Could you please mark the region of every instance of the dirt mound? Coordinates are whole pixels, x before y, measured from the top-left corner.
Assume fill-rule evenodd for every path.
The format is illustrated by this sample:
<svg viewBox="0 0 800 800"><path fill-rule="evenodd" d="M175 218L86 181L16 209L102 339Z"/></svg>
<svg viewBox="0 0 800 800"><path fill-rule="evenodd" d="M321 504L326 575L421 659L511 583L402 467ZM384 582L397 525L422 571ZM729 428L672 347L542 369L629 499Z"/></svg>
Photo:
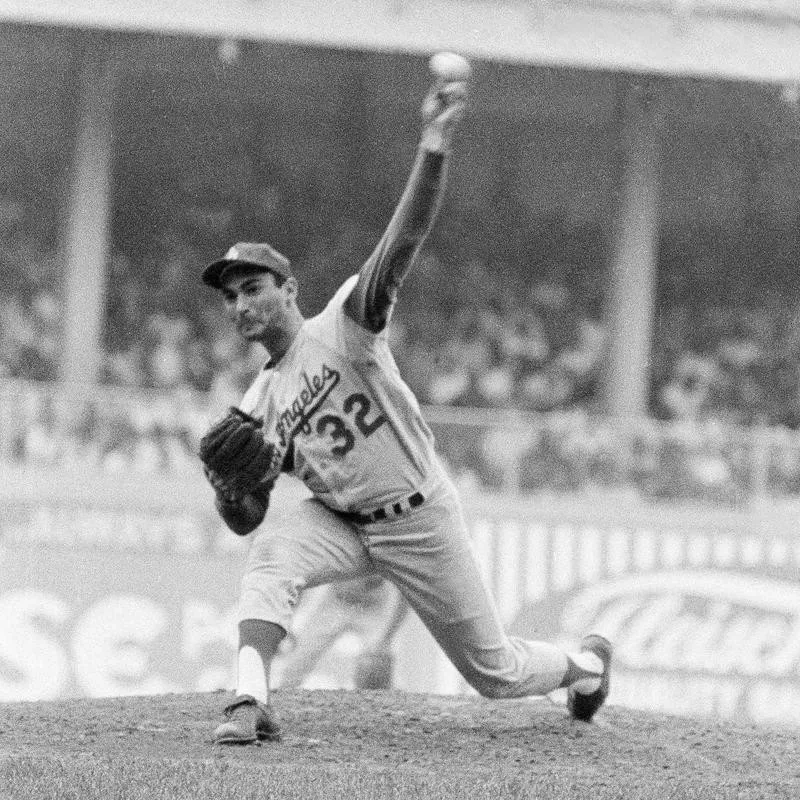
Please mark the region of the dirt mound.
<svg viewBox="0 0 800 800"><path fill-rule="evenodd" d="M285 733L282 743L248 747L221 747L210 744L210 735L231 695L217 693L0 705L0 767L17 755L82 759L93 758L119 764L127 758L207 762L211 758L227 768L253 765L304 770L322 768L375 771L404 768L459 782L469 775L499 776L525 786L593 787L594 797L800 797L800 763L796 730L722 724L635 712L611 706L602 710L592 725L571 720L564 709L545 700L494 701L462 696L435 696L390 692L276 691L274 699Z"/></svg>

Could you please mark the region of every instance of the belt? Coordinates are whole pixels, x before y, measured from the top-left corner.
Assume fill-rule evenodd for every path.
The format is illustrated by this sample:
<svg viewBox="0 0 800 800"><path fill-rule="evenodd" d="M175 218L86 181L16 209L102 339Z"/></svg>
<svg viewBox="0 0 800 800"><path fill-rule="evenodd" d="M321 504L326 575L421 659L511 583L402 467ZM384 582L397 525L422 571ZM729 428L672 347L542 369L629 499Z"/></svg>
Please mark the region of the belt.
<svg viewBox="0 0 800 800"><path fill-rule="evenodd" d="M394 502L378 508L373 511L368 513L350 512L340 512L340 515L347 519L360 524L369 524L375 522L384 521L407 513L412 509L420 506L425 502L425 497L419 492L415 492L403 501Z"/></svg>

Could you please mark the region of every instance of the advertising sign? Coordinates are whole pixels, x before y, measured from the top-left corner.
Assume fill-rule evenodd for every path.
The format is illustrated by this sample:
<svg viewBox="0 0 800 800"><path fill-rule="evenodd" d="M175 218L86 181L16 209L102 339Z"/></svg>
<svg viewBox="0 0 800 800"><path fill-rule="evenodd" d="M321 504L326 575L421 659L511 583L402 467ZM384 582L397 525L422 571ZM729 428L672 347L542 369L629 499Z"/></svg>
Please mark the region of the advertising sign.
<svg viewBox="0 0 800 800"><path fill-rule="evenodd" d="M496 515L474 508L474 531L486 577L495 592L509 631L526 637L554 640L571 649L587 632L601 632L616 645L613 703L679 714L800 723L800 574L800 538L789 531L765 532L747 515L657 513L601 519L592 510L519 508L510 512L506 510Z"/></svg>
<svg viewBox="0 0 800 800"><path fill-rule="evenodd" d="M223 688L230 685L236 644L234 605L241 562L239 552L213 548L209 519L180 513L168 515L140 514L43 505L38 507L3 508L0 518L0 700L45 699L73 696L114 696ZM231 534L219 540L234 545L244 544Z"/></svg>
<svg viewBox="0 0 800 800"><path fill-rule="evenodd" d="M611 703L678 714L799 723L800 711L800 541L789 524L770 525L767 518L744 514L595 506L553 502L545 505L497 495L470 496L466 509L478 557L510 633L552 641L573 650L585 632L603 632L617 645ZM206 494L188 486L179 493L153 490L147 502L132 508L129 496L115 508L103 486L84 482L85 494L72 502L61 486L48 493L41 483L37 501L21 490L16 503L7 494L0 508L0 701L209 690L234 686L236 641L235 604L248 541L223 529ZM413 615L398 639L396 687L414 691L455 692L470 691ZM349 671L360 644L349 637L334 647L307 684L329 688L352 685ZM92 504L92 490L104 500Z"/></svg>

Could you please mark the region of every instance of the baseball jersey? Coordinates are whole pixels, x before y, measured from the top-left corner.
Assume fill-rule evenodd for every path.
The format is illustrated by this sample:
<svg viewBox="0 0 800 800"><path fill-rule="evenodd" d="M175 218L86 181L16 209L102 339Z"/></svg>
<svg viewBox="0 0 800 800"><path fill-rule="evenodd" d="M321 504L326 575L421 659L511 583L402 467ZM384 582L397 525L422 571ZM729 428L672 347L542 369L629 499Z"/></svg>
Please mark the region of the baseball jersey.
<svg viewBox="0 0 800 800"><path fill-rule="evenodd" d="M388 345L386 329L376 334L362 327L344 313L343 302L355 286L357 275L347 279L321 313L305 322L288 350L276 366L266 365L243 398L241 409L264 420L265 437L283 454L292 446L294 474L326 505L340 511L367 511L411 494L419 488L435 465L433 437L423 418L417 400L402 379Z"/></svg>
<svg viewBox="0 0 800 800"><path fill-rule="evenodd" d="M398 290L435 217L443 186L444 154L421 151L402 197L382 239L359 272L346 280L320 314L304 321L291 346L276 364L268 362L243 398L241 409L264 420L264 437L276 446L280 455L288 454L293 471L317 498L334 510L363 513L405 499L419 490L433 470L441 469L435 454L433 436L423 418L416 398L402 379L389 347L386 327Z"/></svg>

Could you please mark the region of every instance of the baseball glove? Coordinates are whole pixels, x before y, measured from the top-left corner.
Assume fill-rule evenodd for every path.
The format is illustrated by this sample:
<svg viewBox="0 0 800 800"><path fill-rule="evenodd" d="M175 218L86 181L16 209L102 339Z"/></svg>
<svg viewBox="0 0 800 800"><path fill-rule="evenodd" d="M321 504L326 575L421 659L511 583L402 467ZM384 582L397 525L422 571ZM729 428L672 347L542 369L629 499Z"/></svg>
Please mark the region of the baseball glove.
<svg viewBox="0 0 800 800"><path fill-rule="evenodd" d="M228 500L237 499L254 491L273 470L276 459L276 448L263 438L261 421L232 406L228 413L207 432L200 442L199 455L208 477L214 488Z"/></svg>

